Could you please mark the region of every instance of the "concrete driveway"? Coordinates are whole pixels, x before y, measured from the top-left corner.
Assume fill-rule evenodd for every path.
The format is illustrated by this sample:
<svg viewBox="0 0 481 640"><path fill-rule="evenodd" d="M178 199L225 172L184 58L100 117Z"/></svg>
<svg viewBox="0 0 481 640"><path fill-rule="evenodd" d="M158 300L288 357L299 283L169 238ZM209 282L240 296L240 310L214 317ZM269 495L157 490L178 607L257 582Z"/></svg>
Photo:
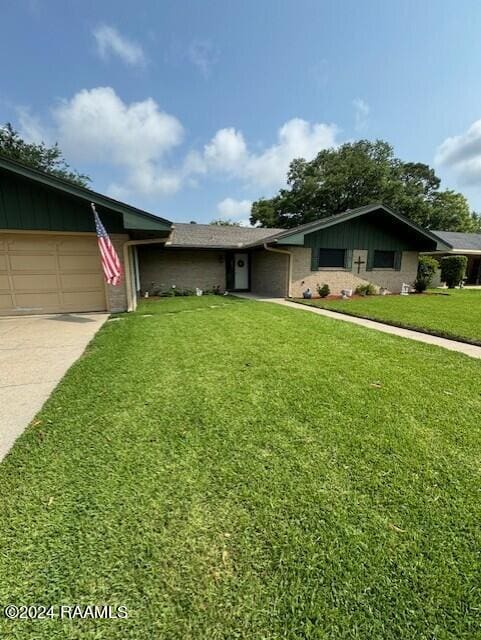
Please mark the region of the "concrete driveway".
<svg viewBox="0 0 481 640"><path fill-rule="evenodd" d="M25 429L69 368L83 352L89 342L108 317L107 313L69 314L45 316L13 317L0 318L0 460L6 455L16 439Z"/></svg>

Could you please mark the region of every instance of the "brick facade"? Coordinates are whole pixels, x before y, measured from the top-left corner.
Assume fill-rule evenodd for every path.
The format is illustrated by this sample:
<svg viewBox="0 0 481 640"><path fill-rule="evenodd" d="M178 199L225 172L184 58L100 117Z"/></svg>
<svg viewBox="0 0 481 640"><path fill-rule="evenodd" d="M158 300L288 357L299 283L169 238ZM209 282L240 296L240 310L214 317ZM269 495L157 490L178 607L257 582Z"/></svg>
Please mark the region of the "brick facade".
<svg viewBox="0 0 481 640"><path fill-rule="evenodd" d="M226 287L225 252L218 250L180 250L146 246L138 248L139 254L141 290L154 294L161 290L167 290L173 286L192 289L196 287L206 290L219 286L223 291ZM354 289L361 284L371 283L378 287L383 287L393 293L399 293L403 283L413 283L416 277L418 260L418 251L406 251L402 253L401 267L399 271L391 269L380 269L366 270L367 258L367 250L353 250L353 261L352 270L327 269L311 271L311 249L303 247L289 247L292 257L292 272L291 293L292 297L302 297L302 293L308 288L317 296L317 285L328 284L332 294L340 294L342 289ZM287 297L288 261L287 256L262 249L251 251L251 291L259 296L280 297ZM361 261L360 271L355 263L359 257Z"/></svg>
<svg viewBox="0 0 481 640"><path fill-rule="evenodd" d="M419 252L413 251L406 251L402 253L401 267L399 271L391 269L374 269L370 271L366 271L367 259L367 250L353 250L353 259L352 270L322 269L315 271L311 271L311 249L300 247L291 247L290 249L293 255L291 293L292 297L302 297L302 293L309 287L315 296L317 284L328 284L332 294L339 294L342 289L354 289L361 284L371 283L378 287L383 287L393 293L400 293L403 282L412 284L416 278ZM359 257L364 264L361 265L359 275L357 271L358 267L355 263Z"/></svg>
<svg viewBox="0 0 481 640"><path fill-rule="evenodd" d="M141 290L156 293L160 290L166 290L172 287L193 289L197 287L204 290L209 290L218 286L223 291L226 286L225 252L217 250L187 250L167 249L156 246L138 247L139 255Z"/></svg>
<svg viewBox="0 0 481 640"><path fill-rule="evenodd" d="M251 291L261 296L276 297L285 297L287 294L287 280L288 274L287 270L288 262L288 256L264 250L254 251L251 255Z"/></svg>

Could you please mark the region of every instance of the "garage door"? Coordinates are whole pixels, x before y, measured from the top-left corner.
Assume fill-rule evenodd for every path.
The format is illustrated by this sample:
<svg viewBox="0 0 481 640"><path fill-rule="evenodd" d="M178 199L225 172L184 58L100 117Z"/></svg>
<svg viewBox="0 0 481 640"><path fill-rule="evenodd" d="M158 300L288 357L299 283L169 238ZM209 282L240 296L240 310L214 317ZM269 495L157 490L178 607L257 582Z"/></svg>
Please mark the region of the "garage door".
<svg viewBox="0 0 481 640"><path fill-rule="evenodd" d="M64 312L101 311L106 309L105 288L100 263L96 237L79 235L29 234L20 234L0 233L0 315Z"/></svg>

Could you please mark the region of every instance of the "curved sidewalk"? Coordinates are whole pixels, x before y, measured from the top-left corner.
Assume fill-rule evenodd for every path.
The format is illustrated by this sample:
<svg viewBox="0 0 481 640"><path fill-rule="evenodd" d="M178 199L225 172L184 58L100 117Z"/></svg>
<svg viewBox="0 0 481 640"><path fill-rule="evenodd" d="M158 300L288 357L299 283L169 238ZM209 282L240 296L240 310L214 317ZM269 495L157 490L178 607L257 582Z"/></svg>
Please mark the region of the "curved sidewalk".
<svg viewBox="0 0 481 640"><path fill-rule="evenodd" d="M306 311L334 319L347 322L402 337L437 346L464 354L470 357L481 359L481 347L457 341L398 327L367 319L348 315L328 310L292 302L279 298L265 298L253 296L248 296L259 301L271 302L292 308Z"/></svg>

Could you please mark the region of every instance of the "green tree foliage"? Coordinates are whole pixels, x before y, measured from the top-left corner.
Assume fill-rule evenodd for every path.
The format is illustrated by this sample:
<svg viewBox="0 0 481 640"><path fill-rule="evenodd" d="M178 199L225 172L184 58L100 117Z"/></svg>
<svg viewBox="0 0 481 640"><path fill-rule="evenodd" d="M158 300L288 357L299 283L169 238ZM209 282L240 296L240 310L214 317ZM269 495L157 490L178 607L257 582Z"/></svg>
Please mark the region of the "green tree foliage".
<svg viewBox="0 0 481 640"><path fill-rule="evenodd" d="M440 180L428 165L420 163L404 162L394 156L393 149L387 142L380 140L374 141L363 140L342 145L338 148L323 150L310 162L300 159L292 160L289 170L286 189L281 189L277 195L270 199L261 199L253 203L250 222L266 227L289 228L374 202L380 202L398 211L415 222L428 229L459 231L475 231L481 229L480 218L470 211L467 201L462 194L447 190L440 192Z"/></svg>
<svg viewBox="0 0 481 640"><path fill-rule="evenodd" d="M90 177L75 170L72 170L64 158L62 152L57 143L49 148L44 142L38 144L25 142L11 124L7 122L6 126L0 127L0 155L10 159L15 160L39 170L53 175L81 186L87 186L90 181Z"/></svg>
<svg viewBox="0 0 481 640"><path fill-rule="evenodd" d="M239 222L233 221L229 219L214 219L208 224L215 226L231 226L240 227L241 225Z"/></svg>
<svg viewBox="0 0 481 640"><path fill-rule="evenodd" d="M439 265L438 261L434 258L430 256L421 256L419 259L417 275L414 285L416 291L420 293L426 290L430 285Z"/></svg>
<svg viewBox="0 0 481 640"><path fill-rule="evenodd" d="M450 288L454 288L459 285L465 276L467 265L467 257L462 255L454 255L450 256L442 257L440 264L441 264L441 280Z"/></svg>

